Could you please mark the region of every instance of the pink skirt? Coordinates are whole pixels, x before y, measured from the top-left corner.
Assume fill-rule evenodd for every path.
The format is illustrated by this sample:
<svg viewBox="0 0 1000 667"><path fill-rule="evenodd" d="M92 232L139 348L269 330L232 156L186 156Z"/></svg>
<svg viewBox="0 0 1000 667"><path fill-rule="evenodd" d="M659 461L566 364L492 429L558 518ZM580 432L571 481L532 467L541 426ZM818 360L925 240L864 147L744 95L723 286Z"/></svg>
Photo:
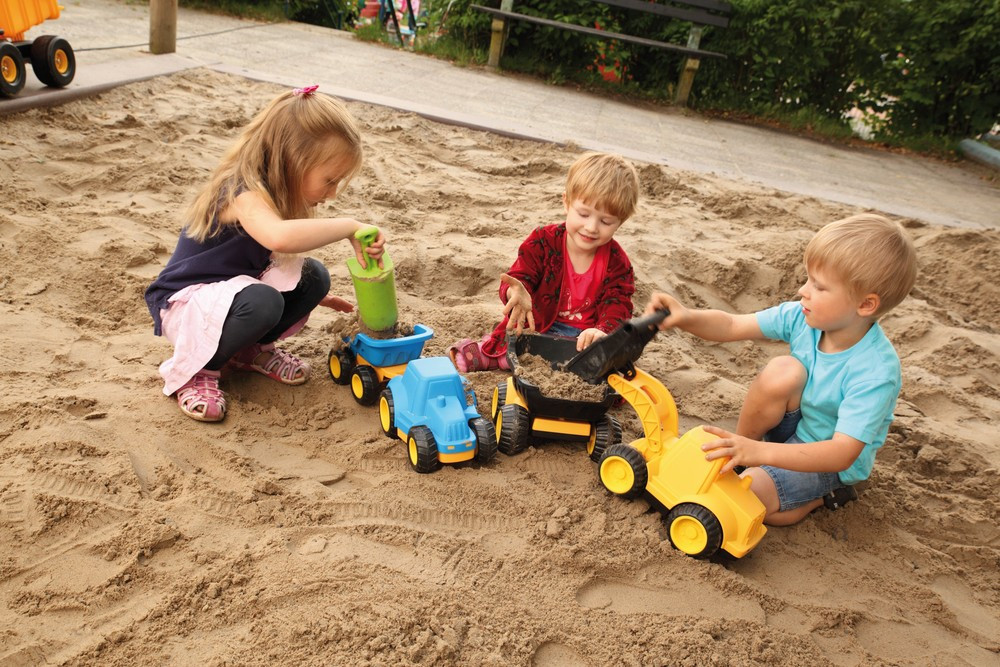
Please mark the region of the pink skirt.
<svg viewBox="0 0 1000 667"><path fill-rule="evenodd" d="M301 278L303 257L278 265L272 263L259 279L248 276L238 276L223 282L191 285L170 296L170 308L161 310L162 333L174 346L173 356L159 365L159 371L165 382L163 393L168 396L173 394L205 366L215 354L226 317L236 295L247 286L254 284L264 284L283 292L294 290ZM299 331L308 319L308 314L279 336L283 339Z"/></svg>

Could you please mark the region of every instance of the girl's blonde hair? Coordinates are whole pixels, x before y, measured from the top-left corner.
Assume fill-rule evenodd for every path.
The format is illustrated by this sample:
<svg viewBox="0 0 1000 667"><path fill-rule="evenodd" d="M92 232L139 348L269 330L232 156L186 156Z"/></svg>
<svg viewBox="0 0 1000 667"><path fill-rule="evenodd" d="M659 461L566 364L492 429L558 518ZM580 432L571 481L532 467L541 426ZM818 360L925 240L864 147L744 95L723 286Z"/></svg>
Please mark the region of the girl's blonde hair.
<svg viewBox="0 0 1000 667"><path fill-rule="evenodd" d="M634 167L620 156L613 154L590 152L581 156L571 167L568 174L565 192L567 203L578 200L612 214L623 222L633 214L638 203L640 186L638 175Z"/></svg>
<svg viewBox="0 0 1000 667"><path fill-rule="evenodd" d="M898 305L909 293L916 279L917 266L915 249L908 235L900 224L877 214L860 214L827 224L811 240L805 250L804 261L807 268L825 269L833 272L846 284L852 296L859 297L872 293L880 296L880 305L874 316L879 317Z"/></svg>
<svg viewBox="0 0 1000 667"><path fill-rule="evenodd" d="M363 160L360 133L353 119L343 104L331 97L310 91L297 90L284 92L271 101L244 129L217 166L210 180L200 191L186 213L186 234L200 243L219 232L219 226L212 225L218 214L230 205L241 191L256 191L285 220L312 216L313 208L303 195L301 189L306 171L327 161L342 160L347 171L337 189L339 193L360 169Z"/></svg>

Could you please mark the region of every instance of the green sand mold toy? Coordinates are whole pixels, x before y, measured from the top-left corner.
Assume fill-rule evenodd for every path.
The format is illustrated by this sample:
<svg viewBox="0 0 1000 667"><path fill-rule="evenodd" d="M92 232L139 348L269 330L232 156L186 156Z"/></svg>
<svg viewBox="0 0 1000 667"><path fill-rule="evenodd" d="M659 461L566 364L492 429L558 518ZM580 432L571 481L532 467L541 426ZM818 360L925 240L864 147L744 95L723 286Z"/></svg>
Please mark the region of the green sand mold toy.
<svg viewBox="0 0 1000 667"><path fill-rule="evenodd" d="M396 325L398 317L397 300L394 279L394 266L388 254L384 253L382 257L382 267L365 253L366 264L364 267L354 256L347 260L347 266L352 277L360 320L365 327L374 332L389 331ZM355 238L359 240L363 253L377 238L378 228L369 227L355 232Z"/></svg>

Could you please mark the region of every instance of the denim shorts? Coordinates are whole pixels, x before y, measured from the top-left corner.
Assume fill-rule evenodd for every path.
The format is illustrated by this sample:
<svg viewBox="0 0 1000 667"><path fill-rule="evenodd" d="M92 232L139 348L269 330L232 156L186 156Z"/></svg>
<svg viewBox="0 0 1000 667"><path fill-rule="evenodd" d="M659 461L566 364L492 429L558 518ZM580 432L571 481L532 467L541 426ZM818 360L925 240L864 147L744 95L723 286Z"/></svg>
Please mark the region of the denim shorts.
<svg viewBox="0 0 1000 667"><path fill-rule="evenodd" d="M794 509L826 495L838 488L845 486L840 480L837 472L797 472L765 465L761 467L769 476L775 485L780 504L779 511L784 511ZM765 435L764 440L770 442L780 442L795 444L804 442L794 434L797 424L801 418L801 412L797 410L785 414L781 422Z"/></svg>
<svg viewBox="0 0 1000 667"><path fill-rule="evenodd" d="M578 337L583 330L561 322L554 322L544 333L549 334L576 337Z"/></svg>

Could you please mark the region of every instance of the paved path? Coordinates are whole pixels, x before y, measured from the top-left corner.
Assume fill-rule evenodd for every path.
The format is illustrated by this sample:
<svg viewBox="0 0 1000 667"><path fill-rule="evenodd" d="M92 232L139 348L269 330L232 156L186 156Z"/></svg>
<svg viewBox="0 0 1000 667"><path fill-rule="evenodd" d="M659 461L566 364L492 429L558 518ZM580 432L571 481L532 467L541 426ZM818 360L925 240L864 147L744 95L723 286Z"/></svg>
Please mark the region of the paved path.
<svg viewBox="0 0 1000 667"><path fill-rule="evenodd" d="M176 54L153 56L146 51L149 34L148 7L115 0L92 0L66 6L60 19L47 21L27 32L29 38L52 33L67 38L77 52L78 74L70 87L59 92L42 87L30 72L25 90L14 100L0 101L0 113L77 97L127 82L201 66L289 86L320 83L321 90L345 98L414 112L428 118L528 138L614 151L638 160L692 170L941 224L981 228L1000 228L1000 184L984 179L984 169L860 148L837 147L762 128L706 118L677 109L643 108L562 87L473 67L463 68L429 57L354 40L350 33L295 23L263 24L183 9L179 10Z"/></svg>

